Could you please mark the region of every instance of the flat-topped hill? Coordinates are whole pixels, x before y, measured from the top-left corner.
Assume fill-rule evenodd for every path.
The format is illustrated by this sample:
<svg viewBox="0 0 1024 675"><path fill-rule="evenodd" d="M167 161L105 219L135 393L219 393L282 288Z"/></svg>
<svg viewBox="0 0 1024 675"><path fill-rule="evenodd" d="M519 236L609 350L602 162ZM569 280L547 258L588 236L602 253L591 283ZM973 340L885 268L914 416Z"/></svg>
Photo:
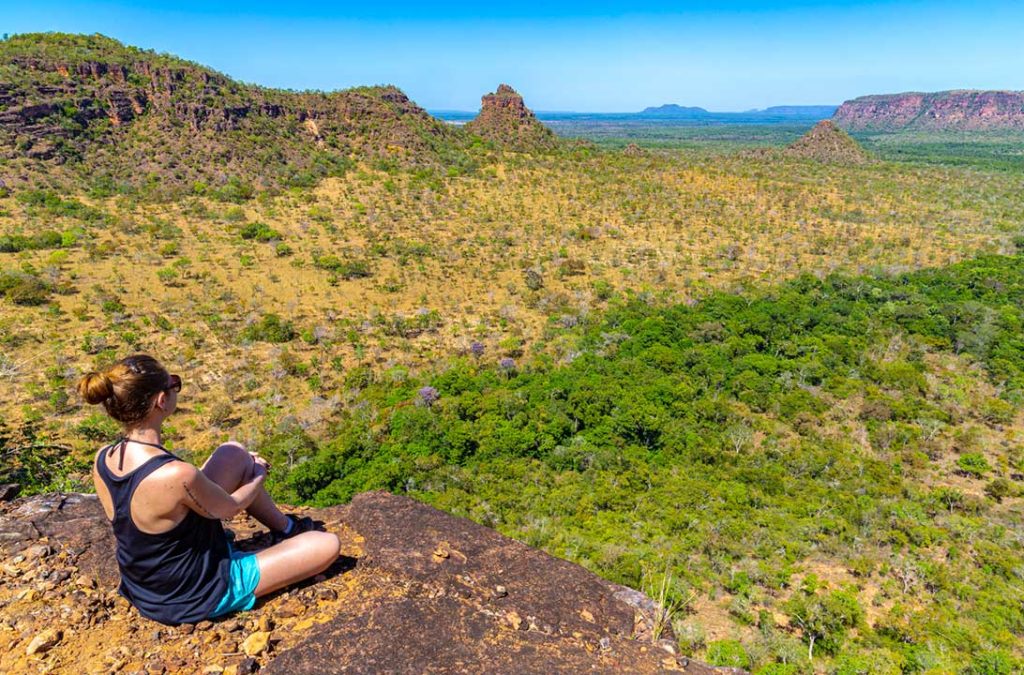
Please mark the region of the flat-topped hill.
<svg viewBox="0 0 1024 675"><path fill-rule="evenodd" d="M853 131L941 130L1024 130L1024 91L993 91L953 90L933 93L910 92L897 94L863 96L843 103L831 119L845 129Z"/></svg>
<svg viewBox="0 0 1024 675"><path fill-rule="evenodd" d="M640 114L655 117L686 118L703 117L708 115L708 111L704 108L692 106L683 106L676 104L664 104L659 106L651 106L644 109Z"/></svg>

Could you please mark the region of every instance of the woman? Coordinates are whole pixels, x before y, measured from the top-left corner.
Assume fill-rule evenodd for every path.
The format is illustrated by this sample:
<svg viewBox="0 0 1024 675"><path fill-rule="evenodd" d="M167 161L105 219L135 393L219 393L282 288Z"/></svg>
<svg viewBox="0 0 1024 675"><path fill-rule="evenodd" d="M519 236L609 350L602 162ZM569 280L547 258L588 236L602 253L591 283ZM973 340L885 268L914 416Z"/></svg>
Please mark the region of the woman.
<svg viewBox="0 0 1024 675"><path fill-rule="evenodd" d="M193 623L235 611L250 609L257 598L323 571L338 558L340 543L335 534L314 530L311 519L282 514L263 486L269 463L234 441L219 446L200 470L180 459L161 446L161 425L175 410L182 379L167 372L155 359L145 354L124 358L104 372L86 374L77 386L87 403L103 405L108 414L123 425L123 438L99 451L92 471L97 494L115 533L121 581L119 591L146 617L168 624ZM256 554L233 551L220 521L244 510L272 531L275 544Z"/></svg>

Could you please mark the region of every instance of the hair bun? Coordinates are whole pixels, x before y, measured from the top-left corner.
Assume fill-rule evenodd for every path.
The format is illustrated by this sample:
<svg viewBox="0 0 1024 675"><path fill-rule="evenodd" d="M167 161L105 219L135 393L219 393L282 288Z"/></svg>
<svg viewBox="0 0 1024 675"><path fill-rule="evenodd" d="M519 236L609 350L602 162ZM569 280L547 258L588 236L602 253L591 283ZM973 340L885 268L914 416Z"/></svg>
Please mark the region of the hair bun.
<svg viewBox="0 0 1024 675"><path fill-rule="evenodd" d="M87 403L94 405L101 403L109 399L113 394L113 383L109 376L105 373L91 372L84 376L78 385L78 391Z"/></svg>

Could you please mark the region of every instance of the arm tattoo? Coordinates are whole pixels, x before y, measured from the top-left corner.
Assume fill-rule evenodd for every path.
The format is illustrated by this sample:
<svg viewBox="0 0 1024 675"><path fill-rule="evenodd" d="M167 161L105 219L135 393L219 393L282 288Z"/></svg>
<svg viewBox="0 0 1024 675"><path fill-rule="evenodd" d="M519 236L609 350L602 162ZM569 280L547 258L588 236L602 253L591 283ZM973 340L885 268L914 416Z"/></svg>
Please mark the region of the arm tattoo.
<svg viewBox="0 0 1024 675"><path fill-rule="evenodd" d="M199 501L190 489L187 483L183 483L183 487L189 496L198 507L203 512L211 519L216 519L214 515L207 510Z"/></svg>

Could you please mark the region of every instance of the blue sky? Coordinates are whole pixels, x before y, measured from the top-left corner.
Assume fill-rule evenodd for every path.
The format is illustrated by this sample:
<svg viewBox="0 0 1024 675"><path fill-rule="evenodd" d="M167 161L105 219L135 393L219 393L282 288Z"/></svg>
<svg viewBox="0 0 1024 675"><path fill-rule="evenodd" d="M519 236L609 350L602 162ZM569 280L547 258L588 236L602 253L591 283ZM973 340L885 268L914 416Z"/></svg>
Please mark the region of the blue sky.
<svg viewBox="0 0 1024 675"><path fill-rule="evenodd" d="M424 108L476 110L481 95L505 81L521 91L528 105L539 110L632 111L664 103L701 106L719 112L788 104L836 104L861 94L952 89L1024 89L1024 1L862 0L831 1L807 0L696 2L496 2L492 0L429 2L200 2L194 1L20 2L0 0L0 32L60 31L107 34L129 44L169 52L212 67L244 81L285 88L330 90L365 84L396 84Z"/></svg>

